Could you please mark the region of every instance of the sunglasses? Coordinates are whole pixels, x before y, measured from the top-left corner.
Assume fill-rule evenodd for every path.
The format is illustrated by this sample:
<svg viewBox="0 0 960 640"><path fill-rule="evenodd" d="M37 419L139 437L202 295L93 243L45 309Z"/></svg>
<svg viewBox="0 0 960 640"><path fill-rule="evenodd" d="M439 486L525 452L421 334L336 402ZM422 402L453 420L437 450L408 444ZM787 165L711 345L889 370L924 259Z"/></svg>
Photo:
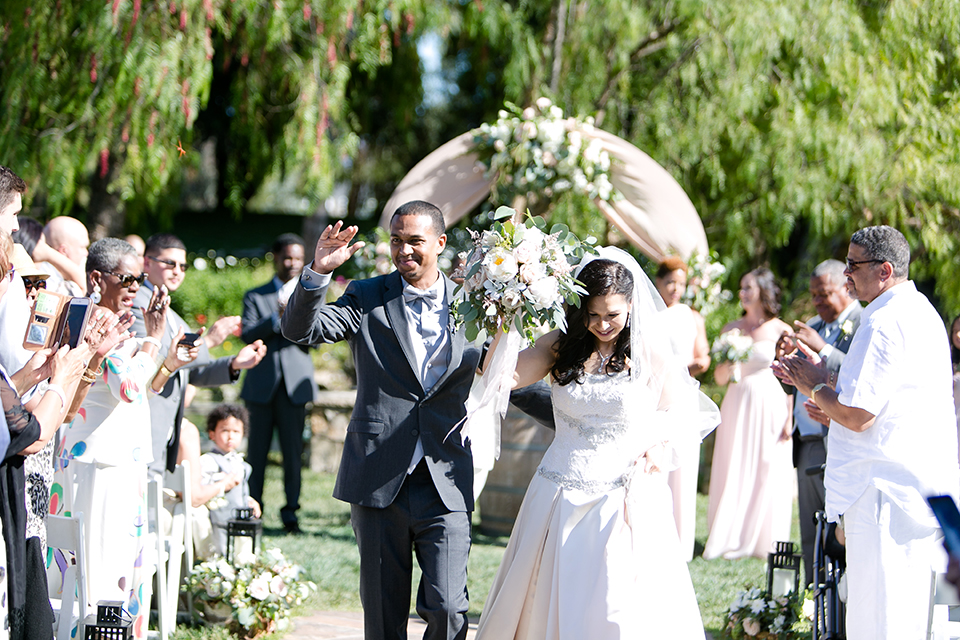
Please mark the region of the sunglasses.
<svg viewBox="0 0 960 640"><path fill-rule="evenodd" d="M847 270L852 273L856 271L859 266L863 264L878 263L883 263L885 260L874 259L862 260L858 261L847 259L846 262Z"/></svg>
<svg viewBox="0 0 960 640"><path fill-rule="evenodd" d="M46 289L47 283L46 278L33 276L21 276L27 293L34 289Z"/></svg>
<svg viewBox="0 0 960 640"><path fill-rule="evenodd" d="M107 271L102 272L108 275L112 275L118 278L120 285L125 288L130 288L135 283L141 286L144 282L146 277L142 272L138 277L130 274L123 274L123 275Z"/></svg>
<svg viewBox="0 0 960 640"><path fill-rule="evenodd" d="M170 269L175 269L173 268L179 267L182 272L186 272L189 268L189 265L186 263L181 263L171 260L154 257L147 256L148 259L158 263Z"/></svg>

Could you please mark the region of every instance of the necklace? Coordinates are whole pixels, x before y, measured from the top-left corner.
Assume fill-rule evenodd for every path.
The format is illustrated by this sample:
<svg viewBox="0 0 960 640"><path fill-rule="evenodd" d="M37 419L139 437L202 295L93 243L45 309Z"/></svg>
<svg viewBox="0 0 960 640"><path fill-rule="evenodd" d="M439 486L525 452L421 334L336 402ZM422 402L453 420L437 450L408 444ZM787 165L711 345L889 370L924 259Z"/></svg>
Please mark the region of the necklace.
<svg viewBox="0 0 960 640"><path fill-rule="evenodd" d="M608 356L604 356L598 348L597 353L600 359L600 364L598 368L598 373L603 373L605 370L607 364L613 355L612 351Z"/></svg>

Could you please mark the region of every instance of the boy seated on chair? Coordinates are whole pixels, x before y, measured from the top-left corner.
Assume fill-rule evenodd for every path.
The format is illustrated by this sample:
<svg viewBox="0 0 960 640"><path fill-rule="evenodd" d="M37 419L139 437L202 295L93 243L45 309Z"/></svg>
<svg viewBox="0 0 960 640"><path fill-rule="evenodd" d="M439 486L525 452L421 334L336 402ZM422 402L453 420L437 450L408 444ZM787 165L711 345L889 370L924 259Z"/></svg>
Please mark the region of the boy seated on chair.
<svg viewBox="0 0 960 640"><path fill-rule="evenodd" d="M211 451L200 456L201 485L222 484L222 491L206 504L213 530L214 545L217 553L225 556L227 543L227 522L235 517L234 510L240 508L251 508L256 519L261 516L261 507L249 494L248 482L251 471L251 467L237 450L243 438L248 422L248 412L243 406L229 403L217 406L207 417L207 433L214 447ZM248 538L241 538L236 541L238 545L237 551L250 551L252 541Z"/></svg>

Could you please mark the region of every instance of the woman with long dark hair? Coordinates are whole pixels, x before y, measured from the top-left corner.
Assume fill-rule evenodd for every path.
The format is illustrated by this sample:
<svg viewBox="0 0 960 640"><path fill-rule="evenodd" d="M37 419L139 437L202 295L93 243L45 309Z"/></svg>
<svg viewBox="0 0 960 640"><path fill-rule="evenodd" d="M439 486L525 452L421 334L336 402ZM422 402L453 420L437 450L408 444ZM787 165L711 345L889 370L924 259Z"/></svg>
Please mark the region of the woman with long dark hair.
<svg viewBox="0 0 960 640"><path fill-rule="evenodd" d="M710 480L708 517L709 536L702 556L707 559L722 557L730 559L751 556L765 559L776 541L789 541L792 509L792 398L785 393L770 368L775 356L775 344L784 331L790 331L790 327L777 317L780 310L780 291L769 269L758 268L742 276L739 297L744 313L740 318L724 327L722 333L738 330L753 341L747 361L740 363L721 362L715 369L716 384L729 385L721 407L722 422L717 429Z"/></svg>
<svg viewBox="0 0 960 640"><path fill-rule="evenodd" d="M657 352L666 345L656 316L664 307L659 295L633 259L623 251L606 248L577 275L588 293L579 306L567 309L567 333L555 331L539 339L535 346L518 354L517 386L526 386L550 375L557 434L529 487L501 565L484 608L477 637L527 639L704 638L698 607L671 513L671 497L663 472L674 464L670 443L686 439L698 439L717 424L716 408L698 393L698 386L669 354Z"/></svg>

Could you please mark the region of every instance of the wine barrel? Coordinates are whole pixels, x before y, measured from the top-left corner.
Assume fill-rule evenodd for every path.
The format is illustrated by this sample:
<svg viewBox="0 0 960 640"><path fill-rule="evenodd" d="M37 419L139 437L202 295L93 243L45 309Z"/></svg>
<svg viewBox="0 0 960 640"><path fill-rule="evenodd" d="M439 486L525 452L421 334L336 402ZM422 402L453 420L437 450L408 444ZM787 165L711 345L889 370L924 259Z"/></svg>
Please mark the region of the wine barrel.
<svg viewBox="0 0 960 640"><path fill-rule="evenodd" d="M485 535L497 536L510 534L517 517L525 492L554 436L554 432L511 406L501 424L501 454L489 474L478 502L480 521L479 530Z"/></svg>

